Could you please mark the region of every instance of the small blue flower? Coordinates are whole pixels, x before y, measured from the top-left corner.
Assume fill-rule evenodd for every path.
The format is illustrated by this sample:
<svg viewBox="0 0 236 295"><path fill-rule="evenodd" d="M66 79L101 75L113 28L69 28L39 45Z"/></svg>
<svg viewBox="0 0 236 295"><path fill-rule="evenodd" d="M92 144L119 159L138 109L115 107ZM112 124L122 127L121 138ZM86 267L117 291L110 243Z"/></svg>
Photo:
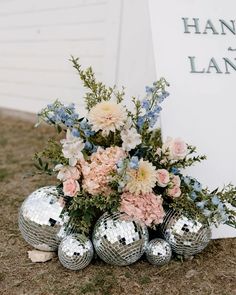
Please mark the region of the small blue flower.
<svg viewBox="0 0 236 295"><path fill-rule="evenodd" d="M152 94L153 92L153 88L148 86L146 86L145 89L147 94Z"/></svg>
<svg viewBox="0 0 236 295"><path fill-rule="evenodd" d="M191 179L190 177L186 176L182 178L184 179L183 180L185 184L190 185Z"/></svg>
<svg viewBox="0 0 236 295"><path fill-rule="evenodd" d="M162 110L162 107L158 105L154 108L153 112L154 110L154 112L159 114Z"/></svg>
<svg viewBox="0 0 236 295"><path fill-rule="evenodd" d="M71 119L69 119L65 121L65 125L68 127L73 127L74 123Z"/></svg>
<svg viewBox="0 0 236 295"><path fill-rule="evenodd" d="M211 215L211 211L208 209L204 209L203 212L202 212L205 217L209 217Z"/></svg>
<svg viewBox="0 0 236 295"><path fill-rule="evenodd" d="M93 144L92 150L89 152L93 153L97 152L98 146L94 145Z"/></svg>
<svg viewBox="0 0 236 295"><path fill-rule="evenodd" d="M219 202L217 210L218 209L220 211L224 211L224 206L222 202Z"/></svg>
<svg viewBox="0 0 236 295"><path fill-rule="evenodd" d="M123 189L125 186L125 182L123 181L119 181L119 188Z"/></svg>
<svg viewBox="0 0 236 295"><path fill-rule="evenodd" d="M53 110L54 109L54 105L52 104L48 104L47 107L48 110Z"/></svg>
<svg viewBox="0 0 236 295"><path fill-rule="evenodd" d="M76 110L75 109L75 104L73 103L70 104L66 107L72 111Z"/></svg>
<svg viewBox="0 0 236 295"><path fill-rule="evenodd" d="M89 141L86 141L85 144L85 149L89 151L92 150L93 146Z"/></svg>
<svg viewBox="0 0 236 295"><path fill-rule="evenodd" d="M195 191L200 192L202 189L202 185L197 181L195 181L193 187Z"/></svg>
<svg viewBox="0 0 236 295"><path fill-rule="evenodd" d="M119 160L116 164L118 168L123 168L124 167L124 163L123 160Z"/></svg>
<svg viewBox="0 0 236 295"><path fill-rule="evenodd" d="M142 128L145 120L145 116L140 116L142 117L138 117L137 124L139 128Z"/></svg>
<svg viewBox="0 0 236 295"><path fill-rule="evenodd" d="M156 123L159 116L158 115L158 114L153 111L151 111L146 114L146 115L148 119L150 127L153 128Z"/></svg>
<svg viewBox="0 0 236 295"><path fill-rule="evenodd" d="M196 200L197 196L196 192L192 192L190 195L191 198L194 202Z"/></svg>
<svg viewBox="0 0 236 295"><path fill-rule="evenodd" d="M203 209L204 209L205 205L206 205L207 201L199 201L201 202L197 202L196 205L198 208Z"/></svg>
<svg viewBox="0 0 236 295"><path fill-rule="evenodd" d="M130 161L129 166L131 169L138 169L139 164L139 160L137 156L133 156Z"/></svg>
<svg viewBox="0 0 236 295"><path fill-rule="evenodd" d="M226 210L223 210L220 212L221 222L226 223L224 222L228 221L229 218L226 212L224 211Z"/></svg>
<svg viewBox="0 0 236 295"><path fill-rule="evenodd" d="M169 93L167 91L163 91L162 93L158 98L159 103L162 103L165 99L165 98L169 96Z"/></svg>
<svg viewBox="0 0 236 295"><path fill-rule="evenodd" d="M80 123L80 127L82 130L86 129L90 129L90 125L88 123L86 119L83 119Z"/></svg>
<svg viewBox="0 0 236 295"><path fill-rule="evenodd" d="M141 107L142 105L142 109L143 108L147 111L150 107L150 102L148 100L144 99L142 102Z"/></svg>
<svg viewBox="0 0 236 295"><path fill-rule="evenodd" d="M75 137L80 137L80 132L77 130L79 129L73 128L71 133L73 133L71 134Z"/></svg>
<svg viewBox="0 0 236 295"><path fill-rule="evenodd" d="M78 120L79 116L79 114L75 113L74 112L71 116L71 119L75 121Z"/></svg>
<svg viewBox="0 0 236 295"><path fill-rule="evenodd" d="M219 205L220 201L217 195L214 195L211 200L213 205Z"/></svg>
<svg viewBox="0 0 236 295"><path fill-rule="evenodd" d="M171 169L171 173L175 174L173 175L178 175L180 172L181 171L177 168L173 167Z"/></svg>
<svg viewBox="0 0 236 295"><path fill-rule="evenodd" d="M87 129L88 130L84 130L84 134L86 137L90 137L90 136L94 135L95 132L91 130Z"/></svg>

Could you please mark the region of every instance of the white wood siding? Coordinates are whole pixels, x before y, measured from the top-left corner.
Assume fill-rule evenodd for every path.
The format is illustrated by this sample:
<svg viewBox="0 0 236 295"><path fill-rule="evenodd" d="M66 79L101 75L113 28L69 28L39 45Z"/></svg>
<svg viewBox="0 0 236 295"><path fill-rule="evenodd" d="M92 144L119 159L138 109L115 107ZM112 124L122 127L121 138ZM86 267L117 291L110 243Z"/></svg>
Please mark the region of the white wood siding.
<svg viewBox="0 0 236 295"><path fill-rule="evenodd" d="M82 88L78 77L69 61L70 55L79 56L84 67L92 65L99 79L112 84L115 82L119 32L120 24L121 1L95 0L20 0L0 0L0 107L36 112L46 104L58 98L65 102L77 102L81 105Z"/></svg>

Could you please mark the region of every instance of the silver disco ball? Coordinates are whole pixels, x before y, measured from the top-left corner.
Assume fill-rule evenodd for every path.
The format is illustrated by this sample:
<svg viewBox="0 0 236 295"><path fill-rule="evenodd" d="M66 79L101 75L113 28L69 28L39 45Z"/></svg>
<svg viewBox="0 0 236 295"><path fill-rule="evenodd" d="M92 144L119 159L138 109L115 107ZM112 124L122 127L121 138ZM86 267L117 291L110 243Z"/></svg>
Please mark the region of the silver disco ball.
<svg viewBox="0 0 236 295"><path fill-rule="evenodd" d="M20 209L19 216L19 228L24 239L32 246L37 249L45 251L53 251L57 250L60 240L65 234L65 226L66 218L63 218L61 213L63 209L59 201L59 196L57 190L55 186L47 186L39 189L35 191L26 198L22 205Z"/></svg>
<svg viewBox="0 0 236 295"><path fill-rule="evenodd" d="M146 226L134 221L129 221L125 220L126 214L117 212L112 214L106 213L101 216L97 222L94 229L93 234L93 241L94 247L99 257L104 261L109 264L123 266L131 264L137 261L141 257L145 250L148 242L148 231Z"/></svg>
<svg viewBox="0 0 236 295"><path fill-rule="evenodd" d="M188 257L196 254L202 251L208 244L211 238L211 230L209 226L198 221L191 219L179 212L171 209L167 211L162 224L161 225L161 230L165 240L170 244L173 251L178 254Z"/></svg>
<svg viewBox="0 0 236 295"><path fill-rule="evenodd" d="M157 266L161 266L168 263L171 259L172 253L172 251L170 246L165 240L157 238L152 240L148 243L148 245L146 251L146 256L148 261L152 264Z"/></svg>
<svg viewBox="0 0 236 295"><path fill-rule="evenodd" d="M93 246L90 240L83 235L79 234L73 234L66 236L61 242L58 251L58 256L60 261L63 266L71 270L80 270L88 266L92 259L94 253Z"/></svg>

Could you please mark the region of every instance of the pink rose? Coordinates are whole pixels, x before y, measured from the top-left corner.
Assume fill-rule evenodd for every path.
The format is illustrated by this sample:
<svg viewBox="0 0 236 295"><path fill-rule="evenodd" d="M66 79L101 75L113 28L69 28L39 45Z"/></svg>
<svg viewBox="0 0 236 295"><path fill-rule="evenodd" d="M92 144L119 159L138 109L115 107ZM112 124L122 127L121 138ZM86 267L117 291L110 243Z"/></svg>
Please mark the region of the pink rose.
<svg viewBox="0 0 236 295"><path fill-rule="evenodd" d="M81 174L79 170L76 167L72 166L62 166L62 165L54 168L59 170L57 177L57 178L62 181L67 181L65 180L71 179L75 180L79 179Z"/></svg>
<svg viewBox="0 0 236 295"><path fill-rule="evenodd" d="M174 186L174 187L167 190L167 193L170 197L175 198L180 197L181 195L181 190L179 186Z"/></svg>
<svg viewBox="0 0 236 295"><path fill-rule="evenodd" d="M69 179L63 182L63 191L66 196L74 197L76 194L80 189L79 183L75 180L73 179Z"/></svg>
<svg viewBox="0 0 236 295"><path fill-rule="evenodd" d="M157 180L158 186L162 187L166 187L168 184L170 180L169 173L166 169L158 169L157 172Z"/></svg>
<svg viewBox="0 0 236 295"><path fill-rule="evenodd" d="M174 139L170 138L168 138L166 142L165 142L163 146L163 150L164 152L169 151L169 158L172 160L180 160L185 158L188 152L188 147L187 145L182 139L178 138Z"/></svg>
<svg viewBox="0 0 236 295"><path fill-rule="evenodd" d="M181 181L180 177L177 175L172 175L171 179L171 183L172 182L174 186L176 186L180 187Z"/></svg>

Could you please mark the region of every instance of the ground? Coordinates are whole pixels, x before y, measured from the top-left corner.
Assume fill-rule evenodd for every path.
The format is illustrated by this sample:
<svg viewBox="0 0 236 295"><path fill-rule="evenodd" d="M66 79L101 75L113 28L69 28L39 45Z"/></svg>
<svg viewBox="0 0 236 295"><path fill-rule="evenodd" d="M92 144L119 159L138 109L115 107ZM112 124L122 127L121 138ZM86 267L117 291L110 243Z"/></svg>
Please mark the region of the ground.
<svg viewBox="0 0 236 295"><path fill-rule="evenodd" d="M147 263L144 257L140 262L127 267L116 267L107 265L98 259L84 270L75 272L63 268L57 257L47 263L32 263L27 256L27 251L32 249L23 239L19 233L17 217L19 208L23 200L32 191L41 186L51 184L54 180L46 176L30 176L34 169L32 159L34 152L41 149L45 144L49 136L53 134L53 130L44 126L35 129L30 116L9 113L0 110L0 185L1 189L0 198L1 203L0 216L0 294L11 295L19 295L23 294L34 295L101 294L105 295L122 294L136 294L161 295L165 294L186 295L194 294L203 295L211 294L229 295L236 294L236 239L213 240L203 252L192 259L182 262L175 259L165 266L161 267L155 267Z"/></svg>

